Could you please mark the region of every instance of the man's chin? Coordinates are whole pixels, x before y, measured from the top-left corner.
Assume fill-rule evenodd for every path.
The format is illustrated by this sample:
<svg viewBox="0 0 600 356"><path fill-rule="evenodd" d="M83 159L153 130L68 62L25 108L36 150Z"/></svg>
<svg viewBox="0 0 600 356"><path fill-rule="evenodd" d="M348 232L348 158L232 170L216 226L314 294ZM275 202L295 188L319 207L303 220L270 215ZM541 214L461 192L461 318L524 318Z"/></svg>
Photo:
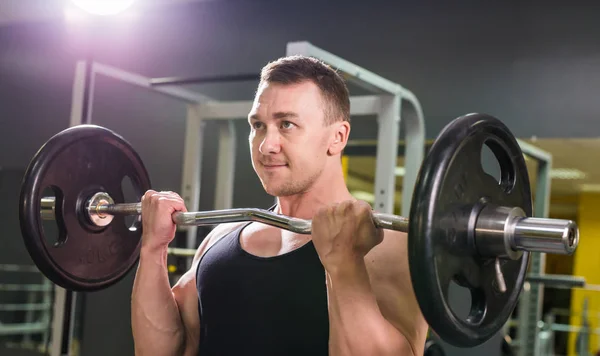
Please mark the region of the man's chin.
<svg viewBox="0 0 600 356"><path fill-rule="evenodd" d="M266 193L274 197L278 197L281 196L281 190L276 188L272 186L263 186L264 189Z"/></svg>
<svg viewBox="0 0 600 356"><path fill-rule="evenodd" d="M266 193L270 195L275 197L279 197L288 196L296 194L293 190L288 187L280 186L282 185L270 184L263 184L263 188L264 188Z"/></svg>

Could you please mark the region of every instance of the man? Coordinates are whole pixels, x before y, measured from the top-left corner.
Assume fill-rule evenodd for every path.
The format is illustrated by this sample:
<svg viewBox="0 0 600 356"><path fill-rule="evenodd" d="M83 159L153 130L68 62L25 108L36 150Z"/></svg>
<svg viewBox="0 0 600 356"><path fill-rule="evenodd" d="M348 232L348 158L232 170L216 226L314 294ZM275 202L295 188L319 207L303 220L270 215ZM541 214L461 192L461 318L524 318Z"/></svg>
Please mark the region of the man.
<svg viewBox="0 0 600 356"><path fill-rule="evenodd" d="M222 224L214 228L199 246L191 268L171 290L166 267L167 247L176 232L171 217L172 213L186 210L182 199L176 193L148 191L142 199L143 234L141 255L132 295L132 324L137 355L423 355L427 327L412 289L407 259L407 237L401 232L375 229L371 217L371 208L367 203L354 200L345 186L340 157L350 134L350 105L348 91L341 77L325 64L312 58L292 56L265 65L248 120L250 127L249 141L253 166L267 193L277 198L273 211L283 215L312 220L312 235L302 235L259 223Z"/></svg>

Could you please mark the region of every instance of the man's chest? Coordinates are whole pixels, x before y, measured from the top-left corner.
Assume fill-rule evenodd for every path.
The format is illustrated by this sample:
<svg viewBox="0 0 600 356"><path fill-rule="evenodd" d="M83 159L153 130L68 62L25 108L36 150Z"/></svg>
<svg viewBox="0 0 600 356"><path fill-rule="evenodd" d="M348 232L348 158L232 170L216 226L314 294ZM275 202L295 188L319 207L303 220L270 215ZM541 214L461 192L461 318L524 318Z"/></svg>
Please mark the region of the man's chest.
<svg viewBox="0 0 600 356"><path fill-rule="evenodd" d="M258 223L254 223L247 226L242 231L240 235L240 243L243 249L250 254L262 257L272 257L282 255L293 251L301 247L311 240L311 235L306 235L293 233L289 231Z"/></svg>

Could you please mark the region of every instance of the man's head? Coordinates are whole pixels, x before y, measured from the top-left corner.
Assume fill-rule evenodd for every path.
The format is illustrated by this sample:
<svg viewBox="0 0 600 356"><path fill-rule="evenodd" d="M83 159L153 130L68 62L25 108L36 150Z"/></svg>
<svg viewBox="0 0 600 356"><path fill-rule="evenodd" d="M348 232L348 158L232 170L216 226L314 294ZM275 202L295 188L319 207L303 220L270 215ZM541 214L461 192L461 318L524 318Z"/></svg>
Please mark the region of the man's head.
<svg viewBox="0 0 600 356"><path fill-rule="evenodd" d="M262 69L261 78L249 119L251 130L249 138L253 166L268 194L276 196L285 196L297 194L307 191L320 179L329 178L336 174L341 174L340 156L346 144L350 130L350 103L348 90L341 76L334 70L317 59L299 56L291 56L269 63Z"/></svg>

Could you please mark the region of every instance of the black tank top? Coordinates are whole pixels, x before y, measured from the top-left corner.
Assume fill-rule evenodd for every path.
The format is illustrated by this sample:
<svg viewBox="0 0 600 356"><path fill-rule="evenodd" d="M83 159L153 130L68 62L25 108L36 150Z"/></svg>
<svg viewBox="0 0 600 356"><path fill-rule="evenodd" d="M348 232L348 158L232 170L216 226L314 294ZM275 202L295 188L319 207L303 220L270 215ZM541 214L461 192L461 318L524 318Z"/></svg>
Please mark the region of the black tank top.
<svg viewBox="0 0 600 356"><path fill-rule="evenodd" d="M242 249L239 238L242 229L249 224L244 224L219 240L206 251L199 263L196 276L199 301L200 326L201 332L199 352L200 356L227 355L279 355L311 355L328 355L329 326L325 272L311 240L300 248L283 255L266 258L253 255Z"/></svg>

